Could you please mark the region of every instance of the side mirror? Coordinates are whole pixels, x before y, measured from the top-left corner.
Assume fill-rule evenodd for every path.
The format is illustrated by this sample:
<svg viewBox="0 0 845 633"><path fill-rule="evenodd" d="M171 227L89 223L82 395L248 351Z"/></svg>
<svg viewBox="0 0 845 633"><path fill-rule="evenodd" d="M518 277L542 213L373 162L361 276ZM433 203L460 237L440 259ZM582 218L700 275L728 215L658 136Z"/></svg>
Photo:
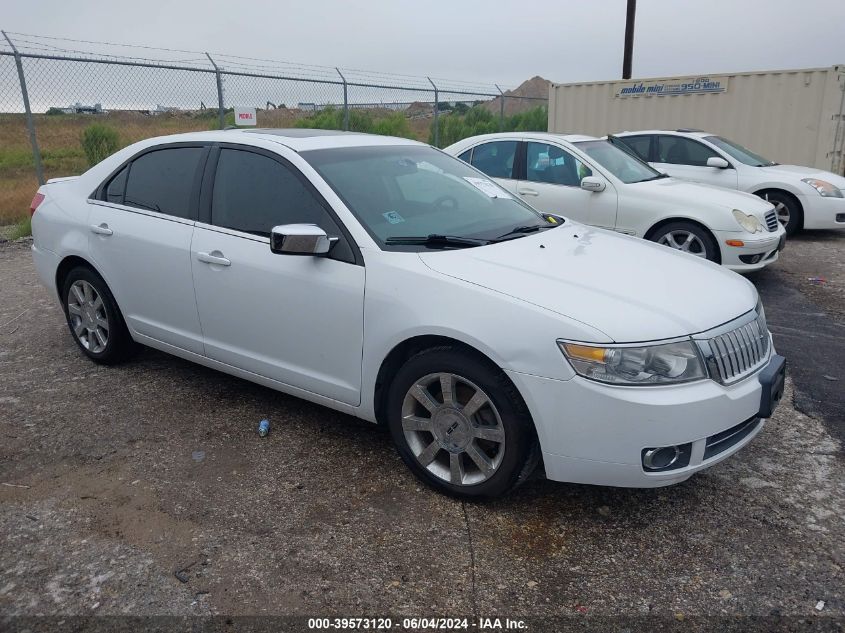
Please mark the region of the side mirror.
<svg viewBox="0 0 845 633"><path fill-rule="evenodd" d="M604 180L598 177L592 176L588 176L581 179L580 187L585 190L592 192L601 192L606 188L606 184Z"/></svg>
<svg viewBox="0 0 845 633"><path fill-rule="evenodd" d="M729 163L724 158L718 157L711 157L706 160L706 166L721 169L726 169L729 167Z"/></svg>
<svg viewBox="0 0 845 633"><path fill-rule="evenodd" d="M290 224L273 227L270 238L270 251L277 254L300 255L320 255L328 253L340 238L334 237L329 238L324 230L314 224Z"/></svg>

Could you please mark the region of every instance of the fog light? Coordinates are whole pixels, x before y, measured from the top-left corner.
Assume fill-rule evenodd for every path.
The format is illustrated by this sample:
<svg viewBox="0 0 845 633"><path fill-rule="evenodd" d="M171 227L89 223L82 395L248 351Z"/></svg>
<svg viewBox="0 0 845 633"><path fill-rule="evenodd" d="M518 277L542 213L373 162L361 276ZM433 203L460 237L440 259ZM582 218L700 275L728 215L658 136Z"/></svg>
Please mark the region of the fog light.
<svg viewBox="0 0 845 633"><path fill-rule="evenodd" d="M660 447L647 448L642 450L642 463L644 470L651 472L655 472L671 470L682 468L689 465L691 450L691 442L686 444Z"/></svg>
<svg viewBox="0 0 845 633"><path fill-rule="evenodd" d="M740 255L739 258L743 263L750 264L755 264L759 262L763 258L765 254L757 254L755 255Z"/></svg>
<svg viewBox="0 0 845 633"><path fill-rule="evenodd" d="M845 213L839 213L837 214L836 215L836 222L845 222Z"/></svg>
<svg viewBox="0 0 845 633"><path fill-rule="evenodd" d="M647 450L643 457L643 465L647 468L653 470L660 470L668 467L674 464L680 458L680 449L676 446L651 449Z"/></svg>

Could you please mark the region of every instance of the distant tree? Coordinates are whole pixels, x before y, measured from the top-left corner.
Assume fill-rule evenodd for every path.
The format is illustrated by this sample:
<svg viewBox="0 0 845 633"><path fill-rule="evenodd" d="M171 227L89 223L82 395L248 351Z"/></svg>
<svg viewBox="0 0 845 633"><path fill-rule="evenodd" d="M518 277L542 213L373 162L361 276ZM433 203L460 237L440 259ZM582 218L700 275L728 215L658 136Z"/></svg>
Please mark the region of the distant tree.
<svg viewBox="0 0 845 633"><path fill-rule="evenodd" d="M413 138L413 134L406 116L399 112L375 115L367 110L354 108L349 110L349 131ZM342 109L327 108L314 114L298 119L294 125L299 128L308 128L342 130L344 122L344 114Z"/></svg>
<svg viewBox="0 0 845 633"><path fill-rule="evenodd" d="M465 138L473 136L501 131L547 131L548 112L546 107L539 107L520 113L505 117L504 121L500 121L498 114L494 114L485 107L474 106L461 115L456 108L452 113L439 119L439 141L442 148ZM429 137L429 143L434 144L434 122L432 121Z"/></svg>

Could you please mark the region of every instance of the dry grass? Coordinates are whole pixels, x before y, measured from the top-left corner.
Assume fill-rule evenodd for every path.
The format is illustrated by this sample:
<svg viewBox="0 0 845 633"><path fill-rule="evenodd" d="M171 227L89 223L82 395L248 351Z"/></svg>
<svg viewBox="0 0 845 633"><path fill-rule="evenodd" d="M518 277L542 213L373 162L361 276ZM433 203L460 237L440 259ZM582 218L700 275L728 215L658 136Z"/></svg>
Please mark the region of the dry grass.
<svg viewBox="0 0 845 633"><path fill-rule="evenodd" d="M217 118L180 115L164 115L153 117L131 112L121 112L95 117L85 115L35 116L35 122L46 178L77 175L85 171L88 167L80 141L84 129L94 121L108 124L118 130L122 147L143 139L166 134L214 129L217 125ZM0 116L0 225L14 223L27 215L30 202L38 187L24 115L5 114Z"/></svg>
<svg viewBox="0 0 845 633"><path fill-rule="evenodd" d="M82 174L88 167L80 141L84 128L95 122L111 125L119 132L121 148L146 138L183 132L217 129L218 123L216 113L178 113L150 116L134 112L113 112L102 116L80 115L35 115L35 123L46 178L50 178ZM29 205L38 187L24 114L0 114L0 226L18 222L28 214ZM257 112L258 127L292 127L296 121L309 113L294 109L282 109ZM411 120L412 129L419 139L425 141L428 136L429 119Z"/></svg>

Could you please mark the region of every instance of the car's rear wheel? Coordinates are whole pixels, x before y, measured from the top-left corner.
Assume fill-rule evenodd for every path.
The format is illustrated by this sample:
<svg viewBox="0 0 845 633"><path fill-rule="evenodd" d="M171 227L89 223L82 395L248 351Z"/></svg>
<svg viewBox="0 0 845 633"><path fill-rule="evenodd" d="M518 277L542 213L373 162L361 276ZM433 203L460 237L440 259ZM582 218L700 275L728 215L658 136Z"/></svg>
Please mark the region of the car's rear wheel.
<svg viewBox="0 0 845 633"><path fill-rule="evenodd" d="M710 233L698 225L688 222L673 222L660 227L651 237L652 241L686 253L719 263L720 259L717 245Z"/></svg>
<svg viewBox="0 0 845 633"><path fill-rule="evenodd" d="M792 196L775 191L762 193L762 197L773 205L776 211L778 220L783 226L788 236L794 235L801 227L803 223L803 214L799 204Z"/></svg>
<svg viewBox="0 0 845 633"><path fill-rule="evenodd" d="M466 498L486 498L502 495L523 481L535 468L540 455L533 424L524 403L511 382L500 369L464 350L450 347L438 347L421 352L409 359L398 372L391 385L388 398L389 427L398 452L410 469L423 481L445 493Z"/></svg>
<svg viewBox="0 0 845 633"><path fill-rule="evenodd" d="M65 278L63 286L63 304L68 326L76 343L87 356L96 362L104 364L114 364L125 360L133 350L133 342L112 294L103 279L88 267L78 267L71 270Z"/></svg>

